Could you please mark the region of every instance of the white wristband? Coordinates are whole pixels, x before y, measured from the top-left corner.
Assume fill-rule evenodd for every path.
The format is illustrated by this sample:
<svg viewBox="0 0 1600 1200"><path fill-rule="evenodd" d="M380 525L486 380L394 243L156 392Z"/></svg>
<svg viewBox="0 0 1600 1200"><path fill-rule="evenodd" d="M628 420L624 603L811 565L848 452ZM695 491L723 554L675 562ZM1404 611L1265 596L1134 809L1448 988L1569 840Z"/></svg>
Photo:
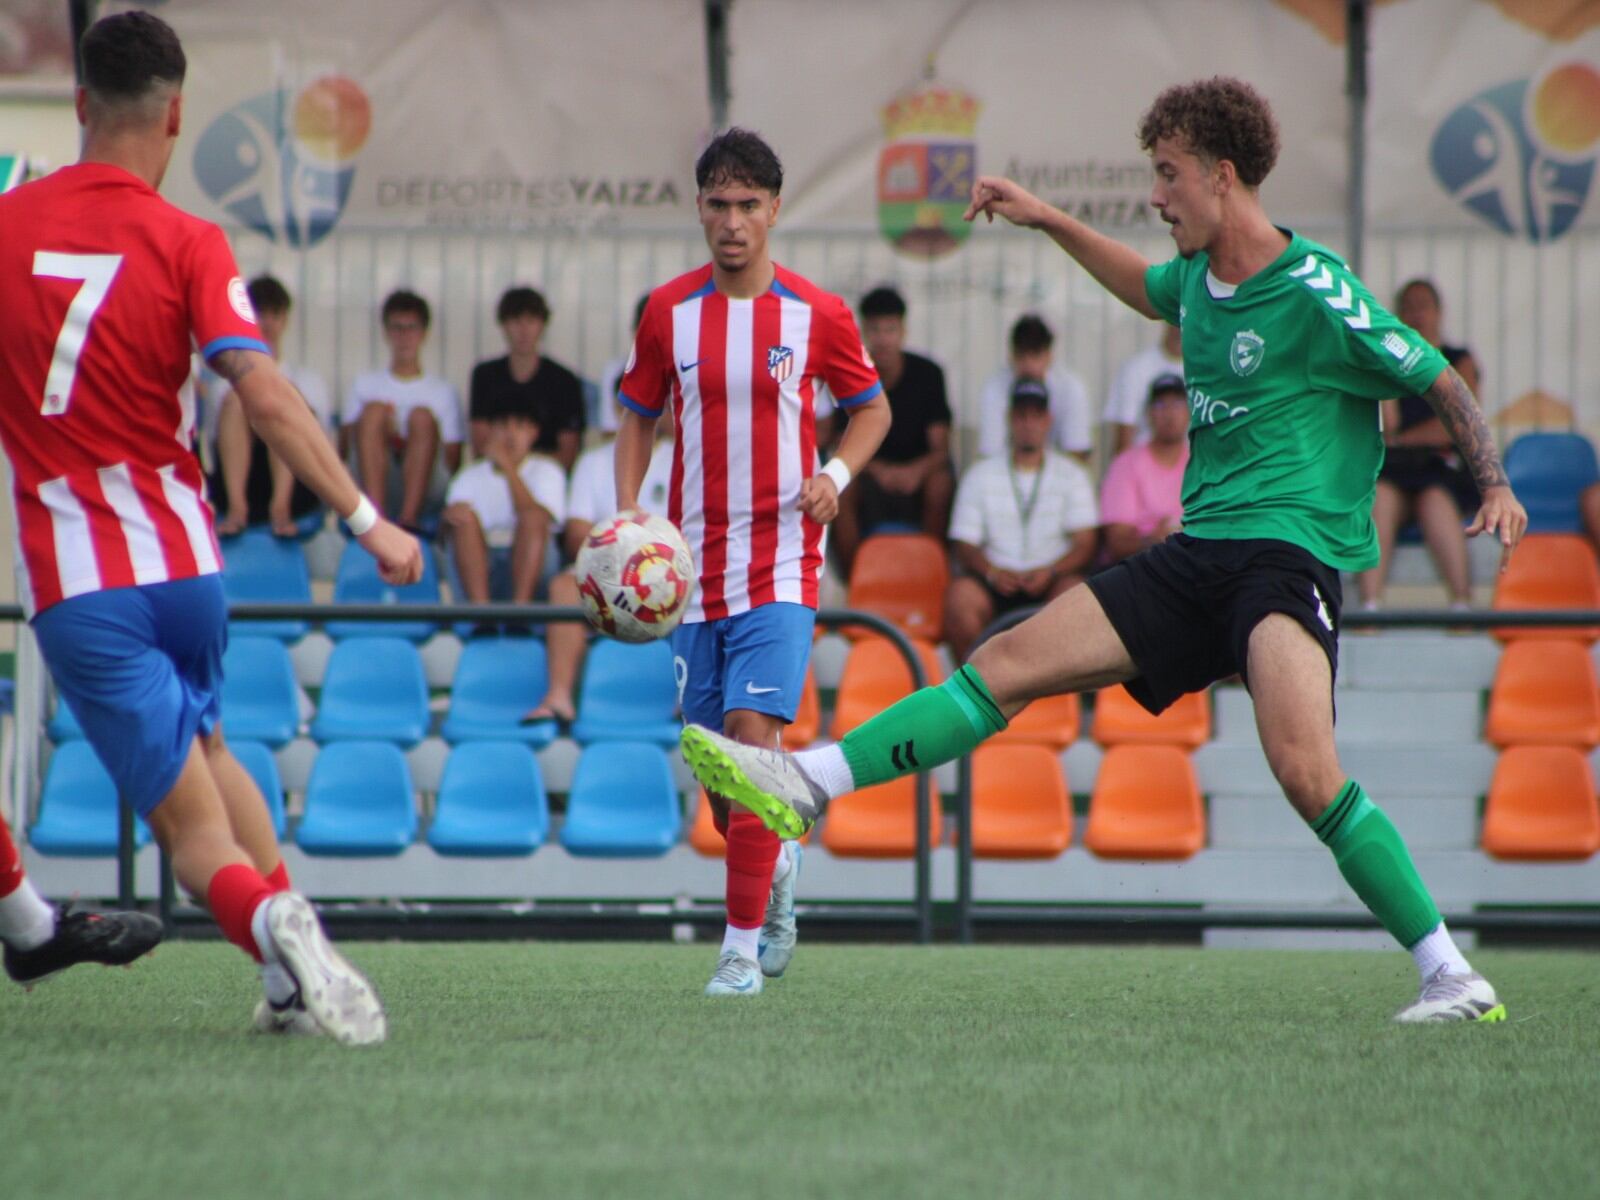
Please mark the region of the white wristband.
<svg viewBox="0 0 1600 1200"><path fill-rule="evenodd" d="M842 494L849 484L852 478L852 473L848 465L840 458L836 456L828 461L823 467L820 473L829 476L835 483L837 492Z"/></svg>
<svg viewBox="0 0 1600 1200"><path fill-rule="evenodd" d="M378 512L368 497L361 493L357 506L344 520L354 536L361 537L375 526L378 520Z"/></svg>

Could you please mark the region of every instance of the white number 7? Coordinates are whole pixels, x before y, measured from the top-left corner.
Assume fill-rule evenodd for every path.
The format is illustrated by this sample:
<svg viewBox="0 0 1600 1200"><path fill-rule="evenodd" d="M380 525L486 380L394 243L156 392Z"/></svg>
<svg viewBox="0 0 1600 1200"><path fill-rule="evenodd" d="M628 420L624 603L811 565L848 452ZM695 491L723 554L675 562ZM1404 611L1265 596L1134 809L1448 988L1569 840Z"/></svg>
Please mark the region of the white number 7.
<svg viewBox="0 0 1600 1200"><path fill-rule="evenodd" d="M83 283L68 308L55 344L41 404L41 413L46 416L63 415L68 409L80 358L95 314L105 298L121 264L122 255L98 255L35 251L33 275L78 280Z"/></svg>

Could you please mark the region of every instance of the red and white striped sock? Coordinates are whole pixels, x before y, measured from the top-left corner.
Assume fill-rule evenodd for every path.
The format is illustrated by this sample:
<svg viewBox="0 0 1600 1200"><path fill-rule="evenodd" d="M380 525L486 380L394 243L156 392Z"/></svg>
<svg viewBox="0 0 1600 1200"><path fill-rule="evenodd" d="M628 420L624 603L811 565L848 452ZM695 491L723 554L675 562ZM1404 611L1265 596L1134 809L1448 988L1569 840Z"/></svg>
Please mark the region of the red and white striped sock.
<svg viewBox="0 0 1600 1200"><path fill-rule="evenodd" d="M735 948L752 960L756 957L756 939L765 914L781 842L754 814L740 810L730 814L727 832L727 865L726 905L728 924L723 949Z"/></svg>
<svg viewBox="0 0 1600 1200"><path fill-rule="evenodd" d="M252 922L258 910L274 894L274 889L255 867L240 862L222 868L214 874L207 888L208 906L214 919L227 939L259 962L263 961L263 950L252 930Z"/></svg>
<svg viewBox="0 0 1600 1200"><path fill-rule="evenodd" d="M30 950L49 940L55 934L56 912L38 893L24 873L19 852L4 821L0 819L0 940L19 950Z"/></svg>

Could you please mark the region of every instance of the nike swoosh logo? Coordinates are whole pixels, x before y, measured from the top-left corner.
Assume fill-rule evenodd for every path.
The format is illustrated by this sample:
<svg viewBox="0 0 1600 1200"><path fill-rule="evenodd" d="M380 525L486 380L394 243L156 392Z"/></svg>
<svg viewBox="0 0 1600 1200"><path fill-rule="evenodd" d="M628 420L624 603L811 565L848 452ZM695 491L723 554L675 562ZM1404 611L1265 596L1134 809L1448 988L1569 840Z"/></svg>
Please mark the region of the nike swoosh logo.
<svg viewBox="0 0 1600 1200"><path fill-rule="evenodd" d="M780 690L777 686L763 687L758 688L752 683L747 683L746 690L747 694L754 695L758 695L770 693Z"/></svg>
<svg viewBox="0 0 1600 1200"><path fill-rule="evenodd" d="M679 362L679 368L680 372L685 373L695 369L705 359L700 359L689 362Z"/></svg>

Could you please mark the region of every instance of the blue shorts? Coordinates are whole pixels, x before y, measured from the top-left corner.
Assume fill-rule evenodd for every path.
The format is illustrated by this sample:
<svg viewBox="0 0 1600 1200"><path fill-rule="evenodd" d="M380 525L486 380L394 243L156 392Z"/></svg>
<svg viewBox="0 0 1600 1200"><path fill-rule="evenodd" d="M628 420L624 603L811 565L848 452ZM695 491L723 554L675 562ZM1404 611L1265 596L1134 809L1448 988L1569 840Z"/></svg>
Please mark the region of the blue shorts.
<svg viewBox="0 0 1600 1200"><path fill-rule="evenodd" d="M179 581L98 591L64 600L39 613L31 623L41 651L59 690L115 783L122 799L146 819L176 783L196 736L210 733L219 721L223 655L227 641L227 608L219 573Z"/></svg>
<svg viewBox="0 0 1600 1200"><path fill-rule="evenodd" d="M800 604L778 601L719 620L680 625L670 637L684 721L722 731L725 713L737 709L751 710L793 722L804 686L815 622L815 610Z"/></svg>

